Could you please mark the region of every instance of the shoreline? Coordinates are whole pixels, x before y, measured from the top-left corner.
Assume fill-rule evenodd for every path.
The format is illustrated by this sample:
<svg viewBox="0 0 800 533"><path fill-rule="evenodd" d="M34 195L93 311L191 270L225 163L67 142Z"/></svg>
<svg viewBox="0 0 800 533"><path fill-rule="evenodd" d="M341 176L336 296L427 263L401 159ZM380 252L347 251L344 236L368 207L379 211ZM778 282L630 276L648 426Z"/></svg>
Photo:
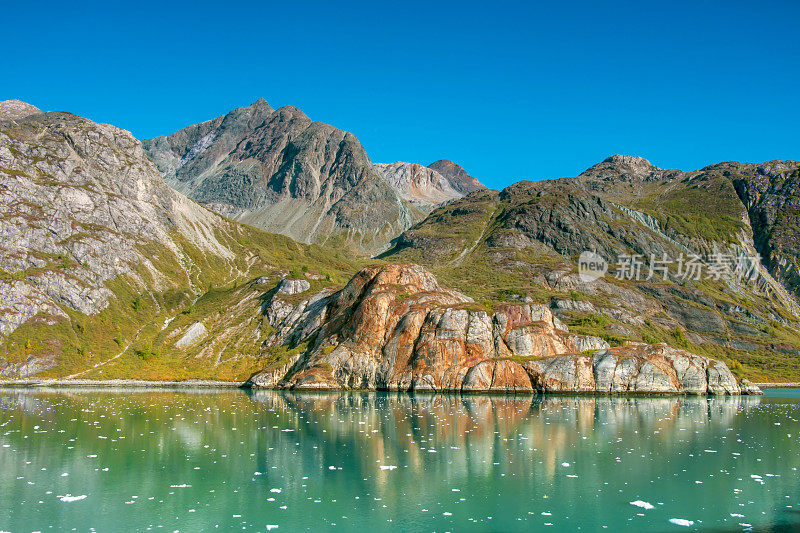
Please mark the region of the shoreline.
<svg viewBox="0 0 800 533"><path fill-rule="evenodd" d="M207 388L242 389L251 387L245 382L239 382L204 380L170 381L159 381L124 379L101 380L79 379L65 379L55 378L53 379L34 379L0 380L0 388L45 388L96 387L101 388L105 387L166 388Z"/></svg>
<svg viewBox="0 0 800 533"><path fill-rule="evenodd" d="M42 388L115 388L168 389L223 389L282 390L255 386L248 382L204 380L166 381L123 379L100 380L52 378L53 379L30 379L0 380L0 389L7 388L31 389ZM610 392L565 391L547 394L568 394L627 396L656 395L665 395L669 396L686 394L681 392L648 393L631 391L627 392ZM800 388L800 383L753 383L757 388L766 389ZM493 391L457 391L463 393L483 393L509 395L508 391ZM346 389L307 389L316 390L334 391ZM424 391L414 391L419 393Z"/></svg>

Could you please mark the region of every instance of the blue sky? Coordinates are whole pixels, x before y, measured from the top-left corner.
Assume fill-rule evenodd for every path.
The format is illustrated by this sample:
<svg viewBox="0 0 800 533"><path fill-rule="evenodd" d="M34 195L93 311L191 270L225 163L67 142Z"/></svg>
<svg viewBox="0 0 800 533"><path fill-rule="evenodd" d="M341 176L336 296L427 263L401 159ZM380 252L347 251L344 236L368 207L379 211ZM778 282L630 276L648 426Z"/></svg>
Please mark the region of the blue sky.
<svg viewBox="0 0 800 533"><path fill-rule="evenodd" d="M4 6L0 99L20 98L46 110L64 110L129 129L140 139L165 134L264 97L272 106L295 105L311 117L355 133L375 162L454 160L491 187L499 188L521 179L539 179L572 175L613 153L641 155L659 166L689 170L724 160L757 161L800 158L800 1L716 2L697 0L689 2L548 2L435 3L425 2L239 2L15 3Z"/></svg>

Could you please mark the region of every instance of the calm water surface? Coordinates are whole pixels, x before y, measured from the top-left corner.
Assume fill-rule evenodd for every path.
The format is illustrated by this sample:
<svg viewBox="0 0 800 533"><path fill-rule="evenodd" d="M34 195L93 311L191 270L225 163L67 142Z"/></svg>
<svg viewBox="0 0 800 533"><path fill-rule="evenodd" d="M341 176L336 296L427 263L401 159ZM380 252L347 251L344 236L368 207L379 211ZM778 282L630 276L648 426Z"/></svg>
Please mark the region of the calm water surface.
<svg viewBox="0 0 800 533"><path fill-rule="evenodd" d="M303 530L498 531L626 529L640 531L793 531L800 528L800 391L780 391L762 398L659 398L444 396L366 393L127 391L70 390L31 392L0 389L0 531L114 531Z"/></svg>

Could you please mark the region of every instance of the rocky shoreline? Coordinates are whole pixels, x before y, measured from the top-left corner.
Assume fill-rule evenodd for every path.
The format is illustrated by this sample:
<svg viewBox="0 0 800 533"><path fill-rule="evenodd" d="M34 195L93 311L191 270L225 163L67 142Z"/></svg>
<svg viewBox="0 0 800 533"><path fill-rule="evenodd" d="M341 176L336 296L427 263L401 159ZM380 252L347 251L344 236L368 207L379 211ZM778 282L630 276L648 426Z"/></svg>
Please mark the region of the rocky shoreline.
<svg viewBox="0 0 800 533"><path fill-rule="evenodd" d="M697 355L662 344L631 343L613 348L601 338L573 334L546 306L534 303L508 304L489 311L461 293L440 286L432 274L420 266L395 264L363 268L342 290L334 293L323 291L293 306L277 292L265 304L265 313L275 332L265 342L265 351L283 347L285 356L266 358L266 368L251 378L251 386L269 388L421 391L440 392L616 393L759 394L763 392L746 380L738 381L724 362Z"/></svg>
<svg viewBox="0 0 800 533"><path fill-rule="evenodd" d="M0 380L0 389L113 389L117 390L136 389L194 389L211 390L215 389L270 390L289 390L284 387L266 387L255 384L251 381L236 382L207 380L191 381L159 381L116 379L111 380L65 379L22 379L18 380ZM293 388L291 392L389 392L405 394L448 394L527 396L547 395L562 396L618 396L622 397L637 396L692 396L705 395L684 391L635 391L563 390L537 390L533 389L503 390L490 389L480 390L411 390L405 391L394 389L360 389L337 387L316 387L314 388ZM800 383L750 383L760 388L800 388ZM759 392L741 393L741 395L757 395Z"/></svg>

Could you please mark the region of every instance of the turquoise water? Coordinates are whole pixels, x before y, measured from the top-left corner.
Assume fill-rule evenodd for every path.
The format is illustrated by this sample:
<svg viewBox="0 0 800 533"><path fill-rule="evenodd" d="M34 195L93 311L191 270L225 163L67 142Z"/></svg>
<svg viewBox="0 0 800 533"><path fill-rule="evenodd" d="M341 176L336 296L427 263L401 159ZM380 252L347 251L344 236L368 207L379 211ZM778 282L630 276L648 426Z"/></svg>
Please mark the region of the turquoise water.
<svg viewBox="0 0 800 533"><path fill-rule="evenodd" d="M594 397L416 396L378 393L204 392L135 390L30 392L0 389L0 531L120 531L299 530L498 531L626 529L640 531L782 531L800 528L800 392L783 390L762 398Z"/></svg>

